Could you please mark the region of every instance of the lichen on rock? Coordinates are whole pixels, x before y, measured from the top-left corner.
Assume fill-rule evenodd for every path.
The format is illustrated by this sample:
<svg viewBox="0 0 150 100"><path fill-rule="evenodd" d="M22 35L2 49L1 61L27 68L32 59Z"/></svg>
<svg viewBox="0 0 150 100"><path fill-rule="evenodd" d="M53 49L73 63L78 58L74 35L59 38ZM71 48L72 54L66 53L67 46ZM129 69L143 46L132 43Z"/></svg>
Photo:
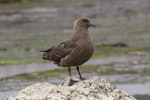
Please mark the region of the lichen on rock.
<svg viewBox="0 0 150 100"><path fill-rule="evenodd" d="M118 89L113 85L108 82L104 79L100 77L94 76L92 78L85 80L81 80L74 78L70 79L70 77L66 77L66 78L61 84L57 85L46 83L37 83L26 88L13 95L8 97L7 100L45 100L136 100L135 98L123 91Z"/></svg>

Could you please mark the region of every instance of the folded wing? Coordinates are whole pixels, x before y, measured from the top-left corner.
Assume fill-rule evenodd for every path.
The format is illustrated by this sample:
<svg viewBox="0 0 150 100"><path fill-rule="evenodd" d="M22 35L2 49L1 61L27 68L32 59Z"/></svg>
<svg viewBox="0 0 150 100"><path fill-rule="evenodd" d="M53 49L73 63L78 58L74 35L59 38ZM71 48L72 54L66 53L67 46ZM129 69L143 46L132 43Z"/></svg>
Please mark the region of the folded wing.
<svg viewBox="0 0 150 100"><path fill-rule="evenodd" d="M48 49L44 51L41 52L45 52L44 53L42 58L47 60L54 61L54 63L59 65L60 60L71 53L75 48L76 47L76 43L69 40L70 41L66 41L59 44Z"/></svg>

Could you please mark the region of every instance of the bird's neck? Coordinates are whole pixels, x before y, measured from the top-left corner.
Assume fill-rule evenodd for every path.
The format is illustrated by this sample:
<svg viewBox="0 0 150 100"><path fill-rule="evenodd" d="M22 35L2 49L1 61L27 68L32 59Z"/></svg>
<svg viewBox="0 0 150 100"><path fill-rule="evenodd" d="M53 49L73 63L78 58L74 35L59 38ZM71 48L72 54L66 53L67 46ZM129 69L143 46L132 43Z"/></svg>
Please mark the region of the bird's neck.
<svg viewBox="0 0 150 100"><path fill-rule="evenodd" d="M89 33L87 28L81 28L83 27L79 28L75 28L74 31L75 32L74 36L81 37L85 37L89 36Z"/></svg>

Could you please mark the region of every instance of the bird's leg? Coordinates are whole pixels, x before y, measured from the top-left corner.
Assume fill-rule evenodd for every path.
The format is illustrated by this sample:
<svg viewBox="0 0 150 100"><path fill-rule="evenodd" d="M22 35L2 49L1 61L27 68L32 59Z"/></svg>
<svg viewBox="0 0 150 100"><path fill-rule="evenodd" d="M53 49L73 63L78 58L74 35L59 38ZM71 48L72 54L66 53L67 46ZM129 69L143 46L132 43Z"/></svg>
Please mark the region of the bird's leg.
<svg viewBox="0 0 150 100"><path fill-rule="evenodd" d="M71 69L72 68L68 67L69 75L71 78Z"/></svg>
<svg viewBox="0 0 150 100"><path fill-rule="evenodd" d="M78 73L80 77L80 79L83 79L80 73L79 68L80 67L76 66Z"/></svg>

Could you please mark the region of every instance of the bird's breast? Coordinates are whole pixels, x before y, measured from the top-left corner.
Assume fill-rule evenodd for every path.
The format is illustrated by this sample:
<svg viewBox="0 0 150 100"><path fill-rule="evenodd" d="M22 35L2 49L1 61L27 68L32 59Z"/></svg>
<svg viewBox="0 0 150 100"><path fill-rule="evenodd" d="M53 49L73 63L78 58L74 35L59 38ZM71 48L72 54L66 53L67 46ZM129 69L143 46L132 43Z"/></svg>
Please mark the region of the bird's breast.
<svg viewBox="0 0 150 100"><path fill-rule="evenodd" d="M78 41L80 42L76 45L79 46L77 48L78 54L76 54L76 58L80 61L77 61L81 63L79 64L82 64L88 60L89 60L92 55L94 51L94 49L92 41L87 40L89 41L84 40L82 41Z"/></svg>
<svg viewBox="0 0 150 100"><path fill-rule="evenodd" d="M87 61L88 60L89 60L92 55L94 51L93 44L91 40L89 39L81 39L81 40L79 39L76 43L76 47L73 49L69 55L62 59L61 58L60 66L65 67L70 66L74 66L81 65Z"/></svg>

